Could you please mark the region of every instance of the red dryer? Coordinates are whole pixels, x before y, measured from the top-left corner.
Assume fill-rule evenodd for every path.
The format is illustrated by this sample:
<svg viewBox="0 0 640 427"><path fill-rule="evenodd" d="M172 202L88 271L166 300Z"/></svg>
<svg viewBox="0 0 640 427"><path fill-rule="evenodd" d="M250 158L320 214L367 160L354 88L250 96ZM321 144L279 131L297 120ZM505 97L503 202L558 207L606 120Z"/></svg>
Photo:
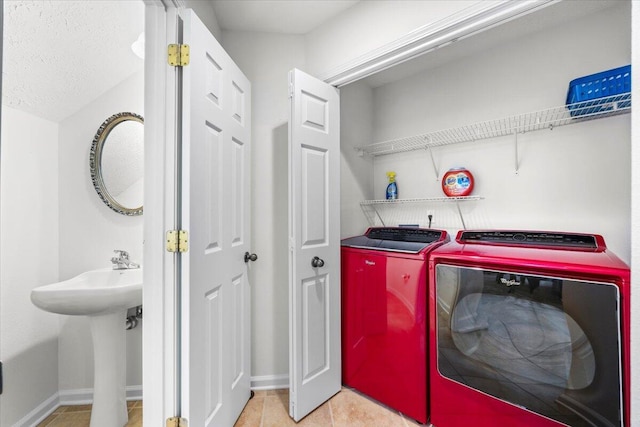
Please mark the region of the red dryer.
<svg viewBox="0 0 640 427"><path fill-rule="evenodd" d="M400 412L423 423L428 420L427 371L427 257L429 252L449 240L447 232L432 229L379 227L368 229L365 235L342 240L342 369L343 383Z"/></svg>
<svg viewBox="0 0 640 427"><path fill-rule="evenodd" d="M431 423L436 427L490 427L499 426L522 427L620 427L629 425L629 307L630 271L627 265L607 249L602 236L570 233L517 231L461 231L455 241L439 247L430 254L429 327L429 370Z"/></svg>

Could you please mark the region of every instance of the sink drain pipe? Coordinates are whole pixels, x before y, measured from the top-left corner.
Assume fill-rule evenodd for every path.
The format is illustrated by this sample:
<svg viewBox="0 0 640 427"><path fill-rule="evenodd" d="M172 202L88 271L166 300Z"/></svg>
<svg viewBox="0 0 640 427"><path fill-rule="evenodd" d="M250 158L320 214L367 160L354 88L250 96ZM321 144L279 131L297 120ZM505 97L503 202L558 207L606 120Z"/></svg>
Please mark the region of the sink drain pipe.
<svg viewBox="0 0 640 427"><path fill-rule="evenodd" d="M136 328L138 324L138 320L143 318L142 317L142 305L138 305L140 306L135 307L135 314L129 315L126 317L125 322L126 330L130 330ZM130 309L128 313L129 314L134 309Z"/></svg>

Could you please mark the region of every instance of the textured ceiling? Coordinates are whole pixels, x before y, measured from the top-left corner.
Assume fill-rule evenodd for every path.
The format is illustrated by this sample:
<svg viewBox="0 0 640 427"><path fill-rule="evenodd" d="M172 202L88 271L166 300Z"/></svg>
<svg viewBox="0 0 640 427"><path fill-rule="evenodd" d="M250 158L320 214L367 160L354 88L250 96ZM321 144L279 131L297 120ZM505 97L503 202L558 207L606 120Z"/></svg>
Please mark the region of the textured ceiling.
<svg viewBox="0 0 640 427"><path fill-rule="evenodd" d="M144 29L144 5L141 0L4 0L4 41L2 83L3 104L55 122L63 120L135 72L143 69L143 61L134 55L130 46Z"/></svg>
<svg viewBox="0 0 640 427"><path fill-rule="evenodd" d="M222 29L229 30L265 32L292 34L306 34L324 22L356 4L359 0L306 0L302 1L284 0L211 0L218 23Z"/></svg>

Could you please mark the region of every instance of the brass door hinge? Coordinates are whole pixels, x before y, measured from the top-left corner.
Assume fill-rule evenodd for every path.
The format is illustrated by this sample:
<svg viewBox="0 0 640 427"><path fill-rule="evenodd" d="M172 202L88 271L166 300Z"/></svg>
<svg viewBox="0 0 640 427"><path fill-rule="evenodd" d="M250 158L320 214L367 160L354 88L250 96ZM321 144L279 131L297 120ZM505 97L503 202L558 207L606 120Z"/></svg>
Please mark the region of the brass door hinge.
<svg viewBox="0 0 640 427"><path fill-rule="evenodd" d="M188 232L185 230L169 230L166 234L166 251L174 253L180 252L180 253L188 251Z"/></svg>
<svg viewBox="0 0 640 427"><path fill-rule="evenodd" d="M166 427L188 427L186 419L178 417L171 417L173 418L168 418L166 421Z"/></svg>
<svg viewBox="0 0 640 427"><path fill-rule="evenodd" d="M168 44L168 61L169 65L176 67L182 67L188 65L190 60L190 50L189 45L183 44Z"/></svg>

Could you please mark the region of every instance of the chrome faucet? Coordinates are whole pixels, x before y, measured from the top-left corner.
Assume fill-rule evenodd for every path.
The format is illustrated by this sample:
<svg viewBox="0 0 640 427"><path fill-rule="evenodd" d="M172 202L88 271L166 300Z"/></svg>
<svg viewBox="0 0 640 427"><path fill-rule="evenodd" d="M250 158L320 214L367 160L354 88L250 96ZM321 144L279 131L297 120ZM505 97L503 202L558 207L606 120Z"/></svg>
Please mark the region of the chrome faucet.
<svg viewBox="0 0 640 427"><path fill-rule="evenodd" d="M112 266L113 264L113 269L135 269L140 267L140 265L131 261L130 261L128 252L123 250L113 250L118 255L111 258Z"/></svg>

